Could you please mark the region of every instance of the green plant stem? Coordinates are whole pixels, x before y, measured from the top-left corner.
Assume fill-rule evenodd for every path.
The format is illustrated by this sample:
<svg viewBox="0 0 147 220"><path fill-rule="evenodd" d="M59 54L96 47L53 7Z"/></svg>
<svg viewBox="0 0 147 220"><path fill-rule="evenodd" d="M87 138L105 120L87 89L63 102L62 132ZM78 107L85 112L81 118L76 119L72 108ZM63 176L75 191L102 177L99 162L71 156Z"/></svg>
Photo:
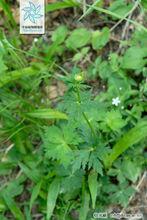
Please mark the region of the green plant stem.
<svg viewBox="0 0 147 220"><path fill-rule="evenodd" d="M91 131L92 133L94 138L96 139L96 136L95 131L87 116L85 112L82 111L82 114ZM76 84L76 88L78 100L79 103L81 103L81 99L79 89L78 84Z"/></svg>
<svg viewBox="0 0 147 220"><path fill-rule="evenodd" d="M85 112L82 112L84 118L90 128L92 133L95 138L96 136L96 135L92 125L91 124L86 115Z"/></svg>

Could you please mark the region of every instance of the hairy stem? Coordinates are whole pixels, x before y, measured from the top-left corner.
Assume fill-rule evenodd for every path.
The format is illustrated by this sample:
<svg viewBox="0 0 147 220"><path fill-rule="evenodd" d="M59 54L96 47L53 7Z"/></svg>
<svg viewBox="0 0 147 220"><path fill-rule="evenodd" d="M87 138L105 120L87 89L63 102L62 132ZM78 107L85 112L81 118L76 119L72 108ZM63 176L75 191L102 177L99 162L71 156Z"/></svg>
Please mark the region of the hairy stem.
<svg viewBox="0 0 147 220"><path fill-rule="evenodd" d="M85 112L82 111L82 114L91 131L92 133L94 138L96 138L95 130L94 129L87 116ZM81 103L81 100L79 88L77 84L76 83L76 88L77 94L78 102Z"/></svg>

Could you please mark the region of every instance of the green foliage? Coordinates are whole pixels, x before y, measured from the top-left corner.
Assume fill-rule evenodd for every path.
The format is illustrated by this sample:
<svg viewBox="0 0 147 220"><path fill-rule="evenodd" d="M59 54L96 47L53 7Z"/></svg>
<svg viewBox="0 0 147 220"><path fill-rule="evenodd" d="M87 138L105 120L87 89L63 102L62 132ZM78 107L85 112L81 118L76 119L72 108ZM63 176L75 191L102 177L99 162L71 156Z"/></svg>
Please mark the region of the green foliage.
<svg viewBox="0 0 147 220"><path fill-rule="evenodd" d="M52 215L52 213L55 207L56 202L60 188L60 180L58 179L54 179L52 183L50 184L48 192L47 201L47 220L51 220L50 219Z"/></svg>
<svg viewBox="0 0 147 220"><path fill-rule="evenodd" d="M110 11L123 17L124 16L130 11L132 7L132 3L128 4L127 3L125 0L120 0L112 2L111 6L109 8Z"/></svg>
<svg viewBox="0 0 147 220"><path fill-rule="evenodd" d="M79 6L78 2L74 0L65 0L61 1L58 1L54 3L50 4L49 3L46 7L46 12L54 11L57 10L66 8L75 7Z"/></svg>
<svg viewBox="0 0 147 220"><path fill-rule="evenodd" d="M101 32L99 31L97 31L93 32L92 37L92 46L94 50L95 48L95 50L103 48L109 40L110 34L110 32L108 28L106 27L104 28L103 28Z"/></svg>
<svg viewBox="0 0 147 220"><path fill-rule="evenodd" d="M91 194L92 204L92 208L95 209L96 198L97 194L98 187L97 176L98 176L97 173L93 172L91 172L88 177L88 181L89 189Z"/></svg>
<svg viewBox="0 0 147 220"><path fill-rule="evenodd" d="M79 48L86 45L90 40L91 36L91 32L84 28L80 28L75 30L74 30L71 34L66 41L66 46L69 48L74 49Z"/></svg>
<svg viewBox="0 0 147 220"><path fill-rule="evenodd" d="M122 154L125 150L134 144L138 143L141 140L146 137L147 133L147 121L143 121L143 122L138 123L135 127L130 130L117 142L113 148L111 153L105 161L106 165L107 166L111 166L111 165L116 158Z"/></svg>
<svg viewBox="0 0 147 220"><path fill-rule="evenodd" d="M106 1L96 1L91 5L86 4L82 1L71 1L65 0L47 4L46 11L50 12L50 18L55 19L52 23L59 27L55 29L51 28L48 35L41 36L31 42L32 37L19 36L17 30L9 31L8 23L14 25L11 11L12 5L1 0L0 5L0 15L4 16L1 22L3 27L3 19L9 18L0 32L0 156L1 160L0 169L0 219L32 220L38 215L40 219L87 220L92 219L92 215L95 210L103 211L110 207L127 207L130 198L135 192L134 188L146 165L146 156L145 152L147 131L146 113L147 107L146 103L147 89L146 79L147 75L147 47L147 36L146 27L134 20L142 8L142 17L146 10L146 1L137 1L134 6L131 2L123 1L111 1L107 8ZM65 16L68 26L59 22ZM97 25L93 27L93 18ZM56 12L59 8L65 10ZM129 28L135 27L131 32ZM124 38L124 30L127 34ZM72 7L76 8L73 13ZM78 22L76 17L80 18ZM72 20L73 24L69 25ZM135 7L134 11L130 11Z"/></svg>
<svg viewBox="0 0 147 220"><path fill-rule="evenodd" d="M51 109L36 109L38 110L34 110L33 112L26 113L27 115L34 118L47 119L67 119L66 113L65 115L64 113Z"/></svg>

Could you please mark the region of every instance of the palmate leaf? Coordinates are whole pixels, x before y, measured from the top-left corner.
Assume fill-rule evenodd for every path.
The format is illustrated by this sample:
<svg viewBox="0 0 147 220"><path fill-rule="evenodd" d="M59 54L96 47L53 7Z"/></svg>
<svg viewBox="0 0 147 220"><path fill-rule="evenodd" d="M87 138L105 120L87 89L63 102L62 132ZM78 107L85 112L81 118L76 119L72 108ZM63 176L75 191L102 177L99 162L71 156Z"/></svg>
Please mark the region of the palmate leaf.
<svg viewBox="0 0 147 220"><path fill-rule="evenodd" d="M146 120L138 123L135 127L131 129L125 134L124 135L114 146L110 155L109 155L105 158L104 163L107 168L109 168L116 159L128 149L128 148L137 143L147 136L147 120Z"/></svg>
<svg viewBox="0 0 147 220"><path fill-rule="evenodd" d="M122 205L123 207L127 207L129 200L130 197L135 193L135 189L132 187L131 186L127 187L126 188L125 184L121 184L118 188L115 193L114 193L110 196L112 200L114 203Z"/></svg>
<svg viewBox="0 0 147 220"><path fill-rule="evenodd" d="M78 150L74 152L74 158L72 164L72 168L74 173L75 171L81 169L79 168L85 169L87 167L89 171L92 168L97 172L101 174L102 175L103 173L102 168L103 166L100 160L99 155L97 151L92 151L89 149L85 149L87 150Z"/></svg>
<svg viewBox="0 0 147 220"><path fill-rule="evenodd" d="M61 129L56 126L52 126L48 127L45 131L45 134L43 140L43 146L45 150L46 154L46 157L50 159L54 159L58 160L61 164L65 165L65 166L69 164L71 160L73 152L72 154L72 151L71 146L73 145L77 146L76 145L81 142L81 140L74 130L70 127L66 125L67 126L62 126L62 128Z"/></svg>

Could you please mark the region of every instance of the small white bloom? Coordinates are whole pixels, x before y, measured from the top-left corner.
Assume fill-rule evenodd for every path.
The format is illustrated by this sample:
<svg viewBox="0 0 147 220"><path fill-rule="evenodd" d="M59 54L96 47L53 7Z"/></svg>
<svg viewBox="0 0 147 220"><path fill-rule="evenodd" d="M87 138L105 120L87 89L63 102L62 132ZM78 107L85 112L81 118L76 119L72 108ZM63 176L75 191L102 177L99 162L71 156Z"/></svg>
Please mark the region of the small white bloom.
<svg viewBox="0 0 147 220"><path fill-rule="evenodd" d="M34 41L35 43L38 42L38 38L34 38Z"/></svg>
<svg viewBox="0 0 147 220"><path fill-rule="evenodd" d="M113 98L112 101L112 105L118 106L119 105L121 101L120 101L119 97L115 97L117 98Z"/></svg>
<svg viewBox="0 0 147 220"><path fill-rule="evenodd" d="M122 90L122 87L120 87L119 90Z"/></svg>
<svg viewBox="0 0 147 220"><path fill-rule="evenodd" d="M124 108L124 106L121 106L122 111Z"/></svg>

